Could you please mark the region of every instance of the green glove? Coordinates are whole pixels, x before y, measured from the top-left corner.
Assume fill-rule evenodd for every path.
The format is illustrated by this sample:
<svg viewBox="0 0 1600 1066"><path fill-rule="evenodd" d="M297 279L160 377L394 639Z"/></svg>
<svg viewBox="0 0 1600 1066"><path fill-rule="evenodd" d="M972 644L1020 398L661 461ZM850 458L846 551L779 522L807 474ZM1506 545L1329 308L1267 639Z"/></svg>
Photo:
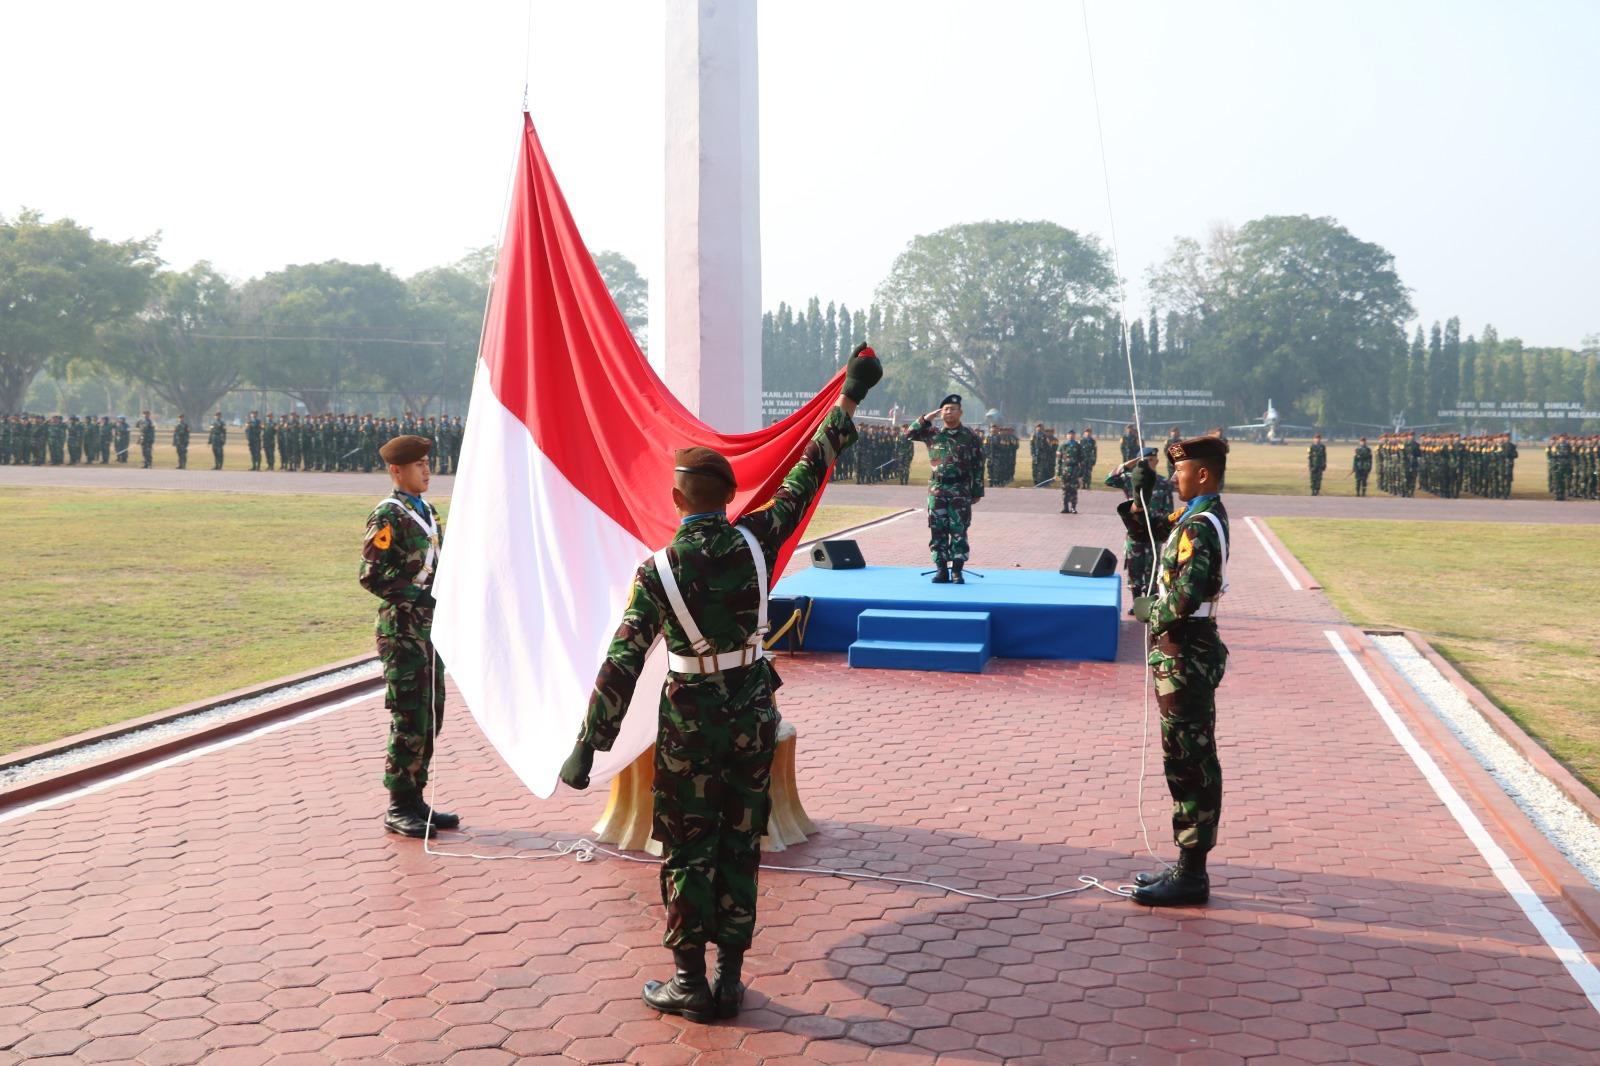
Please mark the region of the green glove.
<svg viewBox="0 0 1600 1066"><path fill-rule="evenodd" d="M1140 500L1141 504L1147 499L1153 480L1153 473L1145 461L1141 460L1128 471L1129 488L1134 497Z"/></svg>
<svg viewBox="0 0 1600 1066"><path fill-rule="evenodd" d="M843 387L843 395L859 404L864 400L870 388L881 380L883 372L881 364L872 348L863 342L855 346L847 363L845 383Z"/></svg>
<svg viewBox="0 0 1600 1066"><path fill-rule="evenodd" d="M580 739L575 745L571 753L561 768L559 775L561 780L572 788L579 790L586 790L590 783L590 777L594 756L594 749Z"/></svg>
<svg viewBox="0 0 1600 1066"><path fill-rule="evenodd" d="M1156 597L1148 596L1135 597L1132 606L1133 615L1139 622L1148 624L1151 609L1156 601Z"/></svg>

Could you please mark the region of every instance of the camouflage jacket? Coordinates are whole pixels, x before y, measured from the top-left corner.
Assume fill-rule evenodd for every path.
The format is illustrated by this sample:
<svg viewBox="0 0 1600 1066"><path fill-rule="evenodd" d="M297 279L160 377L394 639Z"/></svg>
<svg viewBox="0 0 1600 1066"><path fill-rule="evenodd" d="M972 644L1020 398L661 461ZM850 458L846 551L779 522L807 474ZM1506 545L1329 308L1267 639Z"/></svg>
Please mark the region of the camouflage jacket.
<svg viewBox="0 0 1600 1066"><path fill-rule="evenodd" d="M982 441L976 432L962 424L952 429L941 426L936 429L931 421L924 416L912 423L906 432L906 439L926 443L931 466L929 490L969 496L974 501L984 496L984 466Z"/></svg>
<svg viewBox="0 0 1600 1066"><path fill-rule="evenodd" d="M1164 515L1172 508L1172 482L1151 469L1147 488L1143 494L1148 498L1144 506L1155 515ZM1128 499L1132 498L1133 490L1130 472L1119 467L1106 476L1103 483L1108 487L1120 489ZM1129 529L1136 542L1146 542L1148 533L1142 520L1137 523L1137 530Z"/></svg>
<svg viewBox="0 0 1600 1066"><path fill-rule="evenodd" d="M1212 523L1200 515L1209 512L1216 515L1231 540L1226 511L1220 497L1212 496L1192 511L1177 510L1165 515L1155 511L1147 512L1155 542L1164 544L1157 564L1161 590L1148 615L1152 633L1159 637L1178 622L1190 617L1205 603L1216 599L1222 592L1224 560L1223 546ZM1119 505L1118 510L1127 528L1144 537L1144 517L1132 511L1132 500Z"/></svg>
<svg viewBox="0 0 1600 1066"><path fill-rule="evenodd" d="M1124 462L1137 456L1140 451L1139 439L1135 433L1127 432L1120 439L1120 451L1121 457Z"/></svg>
<svg viewBox="0 0 1600 1066"><path fill-rule="evenodd" d="M1326 450L1325 445L1313 444L1308 447L1307 459L1308 463L1308 470L1315 471L1322 471L1327 467Z"/></svg>
<svg viewBox="0 0 1600 1066"><path fill-rule="evenodd" d="M1373 461L1372 451L1370 447L1363 445L1358 445L1354 452L1352 462L1352 471L1359 473L1370 471Z"/></svg>
<svg viewBox="0 0 1600 1066"><path fill-rule="evenodd" d="M668 557L688 611L717 654L744 648L756 629L760 595L755 567L745 540L723 514L716 514L682 525L668 547ZM611 750L647 655L658 635L663 635L669 652L691 656L695 653L669 605L653 556L638 567L623 616L599 672L579 738L599 750ZM768 502L743 516L738 524L750 530L760 543L771 578L779 550L799 525L823 485L829 466L858 436L853 420L836 407L806 447L803 455ZM693 732L692 721L702 704L736 699L753 685L776 687L776 675L767 659L755 665L707 675L670 675L661 713L684 717L683 732Z"/></svg>
<svg viewBox="0 0 1600 1066"><path fill-rule="evenodd" d="M224 423L219 420L215 420L210 426L208 432L208 444L213 446L226 443L227 429Z"/></svg>
<svg viewBox="0 0 1600 1066"><path fill-rule="evenodd" d="M398 490L378 504L368 517L358 578L362 586L383 601L377 616L377 631L381 635L429 634L434 603L431 586L442 545L444 529L436 507L426 503L435 532L431 539L408 501ZM433 548L432 569L428 568L430 541Z"/></svg>
<svg viewBox="0 0 1600 1066"><path fill-rule="evenodd" d="M185 423L179 423L174 426L172 433L172 442L174 446L186 448L189 444L191 432L189 426Z"/></svg>
<svg viewBox="0 0 1600 1066"><path fill-rule="evenodd" d="M1076 474L1083 459L1082 447L1076 440L1064 440L1058 445L1055 472L1059 476L1066 476Z"/></svg>

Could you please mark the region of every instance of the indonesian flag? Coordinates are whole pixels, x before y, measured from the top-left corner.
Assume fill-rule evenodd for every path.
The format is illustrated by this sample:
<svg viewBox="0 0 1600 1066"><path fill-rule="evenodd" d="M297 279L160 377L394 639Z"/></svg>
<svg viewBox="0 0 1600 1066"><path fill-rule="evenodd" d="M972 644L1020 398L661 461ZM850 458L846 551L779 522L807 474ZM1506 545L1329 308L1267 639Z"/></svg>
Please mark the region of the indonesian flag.
<svg viewBox="0 0 1600 1066"><path fill-rule="evenodd" d="M716 448L730 460L740 486L731 514L765 501L782 481L838 396L842 370L817 397L783 422L759 432L724 436L699 421L665 388L638 347L580 237L528 115L524 116L514 189L483 334L445 544L435 582L437 605L432 639L470 710L491 743L535 796L549 797L579 730L596 675L625 605L635 569L651 552L670 541L679 521L671 499L673 450L698 445ZM654 742L666 656L660 643L649 657L617 744L596 758L592 780L605 782ZM775 579L806 526L803 522L772 573Z"/></svg>

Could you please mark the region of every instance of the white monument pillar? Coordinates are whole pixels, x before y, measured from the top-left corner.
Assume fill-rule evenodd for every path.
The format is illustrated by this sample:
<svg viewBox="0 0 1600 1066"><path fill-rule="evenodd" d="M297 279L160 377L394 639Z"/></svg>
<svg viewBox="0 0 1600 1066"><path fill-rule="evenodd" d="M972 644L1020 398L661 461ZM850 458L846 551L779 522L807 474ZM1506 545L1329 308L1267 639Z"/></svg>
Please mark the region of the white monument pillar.
<svg viewBox="0 0 1600 1066"><path fill-rule="evenodd" d="M666 55L665 275L663 279L665 330L665 379L676 396L709 425L725 433L757 429L760 423L761 351L760 247L756 0L667 0Z"/></svg>

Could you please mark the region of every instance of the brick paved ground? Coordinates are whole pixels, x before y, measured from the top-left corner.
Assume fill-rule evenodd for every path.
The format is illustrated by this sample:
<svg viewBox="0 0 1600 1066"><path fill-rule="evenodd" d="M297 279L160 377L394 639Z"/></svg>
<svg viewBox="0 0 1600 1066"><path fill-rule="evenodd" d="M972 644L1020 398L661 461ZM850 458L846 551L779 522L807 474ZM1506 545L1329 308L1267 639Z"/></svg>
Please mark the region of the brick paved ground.
<svg viewBox="0 0 1600 1066"><path fill-rule="evenodd" d="M707 1027L658 1018L637 1000L642 980L666 973L654 869L629 861L442 858L378 829L382 714L373 699L43 810L0 817L0 1061L297 1062L371 1058L394 1062L620 1062L738 1066L847 1062L908 1063L1595 1062L1600 1053L1600 1018L1395 742L1322 636L1338 619L1318 592L1291 592L1240 522L1223 626L1233 657L1219 698L1227 799L1209 909L1154 913L1095 890L1046 903L980 903L929 890L789 873L764 874L751 996L739 1022ZM773 860L929 877L993 894L1049 891L1085 874L1118 881L1142 866L1136 798L1143 682L1128 626L1117 664L995 662L984 676L844 670L840 655L783 661L782 707L800 731L800 780L819 835ZM496 760L453 697L437 767L440 805L463 812L470 833L447 835L440 848L512 856L589 830L603 796L532 801ZM1018 514L978 507L973 567L1055 566L1068 544L1115 541L1109 517ZM862 537L870 562L921 564L924 531L914 515ZM1157 847L1165 853L1163 785L1152 775L1143 806ZM1549 907L1591 953L1597 947L1557 899Z"/></svg>

